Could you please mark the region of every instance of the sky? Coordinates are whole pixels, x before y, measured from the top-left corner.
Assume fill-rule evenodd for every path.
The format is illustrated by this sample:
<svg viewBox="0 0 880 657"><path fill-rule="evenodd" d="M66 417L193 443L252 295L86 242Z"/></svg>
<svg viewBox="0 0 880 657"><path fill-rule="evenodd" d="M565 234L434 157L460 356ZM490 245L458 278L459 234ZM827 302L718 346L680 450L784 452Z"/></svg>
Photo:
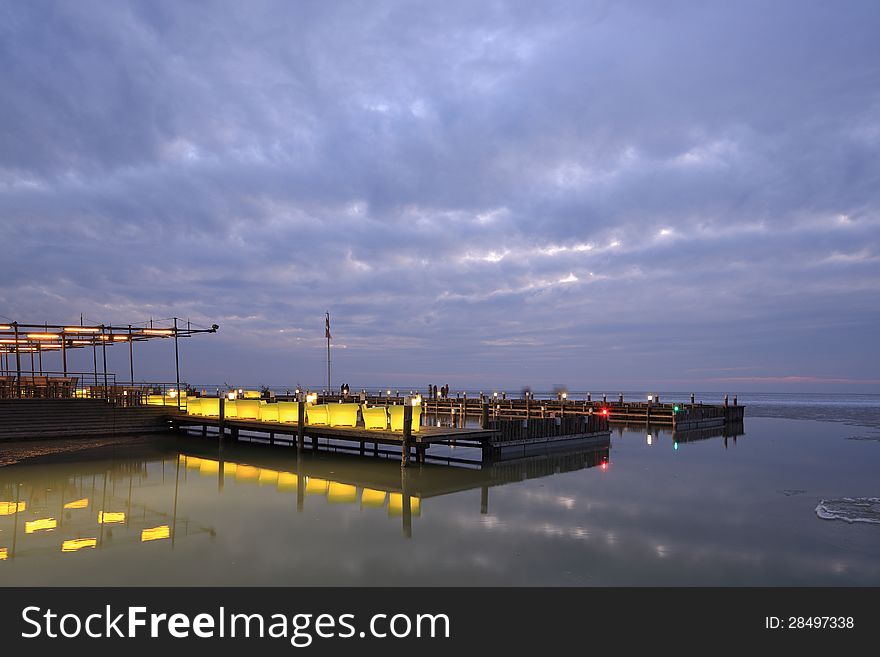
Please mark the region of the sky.
<svg viewBox="0 0 880 657"><path fill-rule="evenodd" d="M661 390L880 392L880 47L878 2L332 2L35 2L0 3L0 316L4 321L132 323L176 317L221 330L186 342L181 353L183 376L196 384L316 386L326 381L325 311L331 312L333 385L504 389ZM168 340L137 353L138 378L173 379L173 351ZM127 372L127 352L110 354L112 371Z"/></svg>

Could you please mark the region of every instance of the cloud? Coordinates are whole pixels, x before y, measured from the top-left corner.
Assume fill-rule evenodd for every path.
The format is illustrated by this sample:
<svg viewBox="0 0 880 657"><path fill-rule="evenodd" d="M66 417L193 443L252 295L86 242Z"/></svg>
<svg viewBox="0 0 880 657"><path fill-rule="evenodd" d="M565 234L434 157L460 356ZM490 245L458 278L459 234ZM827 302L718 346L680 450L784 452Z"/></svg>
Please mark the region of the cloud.
<svg viewBox="0 0 880 657"><path fill-rule="evenodd" d="M86 2L9 5L0 10L0 83L0 205L4 251L0 314L28 321L71 321L79 315L123 323L173 315L221 325L221 333L194 349L185 369L193 381L321 382L323 311L330 310L344 353L336 371L361 373L356 385L420 384L435 371L460 371L461 380L491 384L655 386L681 378L683 368L734 368L741 360L764 363L768 378L780 371L809 371L827 379L871 380L880 276L878 95L872 82L880 48L871 29L879 15L875 3L857 1L844 13L822 3L703 3L560 3L538 9L530 3L356 3L340 6L270 2L203 5L166 2L101 5ZM695 386L713 378L690 372ZM278 342L279 329L298 337Z"/></svg>

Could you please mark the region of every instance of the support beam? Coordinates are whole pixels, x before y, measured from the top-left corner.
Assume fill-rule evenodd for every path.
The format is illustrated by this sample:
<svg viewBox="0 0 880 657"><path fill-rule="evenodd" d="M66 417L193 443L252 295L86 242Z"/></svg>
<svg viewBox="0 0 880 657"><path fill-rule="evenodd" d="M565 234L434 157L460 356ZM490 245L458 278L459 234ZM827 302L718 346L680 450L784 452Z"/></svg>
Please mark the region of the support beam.
<svg viewBox="0 0 880 657"><path fill-rule="evenodd" d="M408 466L410 455L412 431L412 406L409 399L406 399L404 404L403 423L403 438L401 448L401 467L405 468Z"/></svg>

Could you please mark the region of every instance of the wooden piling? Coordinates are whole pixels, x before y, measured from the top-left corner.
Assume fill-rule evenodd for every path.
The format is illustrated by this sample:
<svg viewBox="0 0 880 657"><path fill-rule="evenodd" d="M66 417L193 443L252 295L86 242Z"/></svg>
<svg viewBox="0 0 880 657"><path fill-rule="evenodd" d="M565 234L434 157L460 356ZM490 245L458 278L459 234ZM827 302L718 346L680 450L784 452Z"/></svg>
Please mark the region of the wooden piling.
<svg viewBox="0 0 880 657"><path fill-rule="evenodd" d="M305 428L305 404L303 396L300 395L298 410L297 442L297 447L298 453L301 453L304 448Z"/></svg>
<svg viewBox="0 0 880 657"><path fill-rule="evenodd" d="M219 438L222 441L225 437L225 398L221 396L219 399L219 420L218 424Z"/></svg>
<svg viewBox="0 0 880 657"><path fill-rule="evenodd" d="M408 466L411 446L412 428L412 406L407 398L404 406L403 417L403 437L401 449L401 467L404 468Z"/></svg>
<svg viewBox="0 0 880 657"><path fill-rule="evenodd" d="M489 412L488 405L484 402L482 402L481 407L481 429L489 429Z"/></svg>

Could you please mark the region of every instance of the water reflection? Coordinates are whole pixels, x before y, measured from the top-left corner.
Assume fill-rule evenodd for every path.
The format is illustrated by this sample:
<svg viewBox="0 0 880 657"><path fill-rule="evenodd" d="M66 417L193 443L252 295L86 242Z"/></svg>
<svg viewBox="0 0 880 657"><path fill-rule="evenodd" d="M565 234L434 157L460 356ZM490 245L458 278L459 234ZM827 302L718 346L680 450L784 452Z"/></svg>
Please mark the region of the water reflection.
<svg viewBox="0 0 880 657"><path fill-rule="evenodd" d="M172 548L176 537L204 533L214 535L216 531L210 524L195 522L177 512L188 487L196 483L190 477L216 482L218 494L227 494L229 484L270 488L296 499L296 511L303 512L306 498L322 498L326 504L385 510L388 517L401 519L403 535L412 537L412 519L421 516L423 500L480 488L480 513L488 514L489 488L507 483L608 464L610 445L563 452L471 468L432 464L402 470L396 461L339 454L303 454L291 459L289 449L282 461L291 468L280 470L277 450L236 444L219 449L203 441L185 440L185 449L170 456L164 453L137 461L57 464L44 467L23 466L0 470L0 497L11 498L0 502L0 537L10 537L10 545L1 548L4 561L55 549L62 553L167 540ZM169 487L173 476L173 495L157 505L136 501L144 492Z"/></svg>
<svg viewBox="0 0 880 657"><path fill-rule="evenodd" d="M517 461L461 467L472 447L449 447L435 455L450 459L401 470L398 460L330 453L296 455L295 448L228 444L221 451L214 440L193 438L101 455L90 451L87 460L36 463L0 468L0 583L11 584L342 585L633 584L880 584L880 544L876 526L855 526L816 518L818 500L876 495L876 469L880 462L879 442L846 440L853 431L840 425L772 419L751 419L748 435L672 434L668 429L649 427L614 428L610 444L597 449L548 454Z"/></svg>

